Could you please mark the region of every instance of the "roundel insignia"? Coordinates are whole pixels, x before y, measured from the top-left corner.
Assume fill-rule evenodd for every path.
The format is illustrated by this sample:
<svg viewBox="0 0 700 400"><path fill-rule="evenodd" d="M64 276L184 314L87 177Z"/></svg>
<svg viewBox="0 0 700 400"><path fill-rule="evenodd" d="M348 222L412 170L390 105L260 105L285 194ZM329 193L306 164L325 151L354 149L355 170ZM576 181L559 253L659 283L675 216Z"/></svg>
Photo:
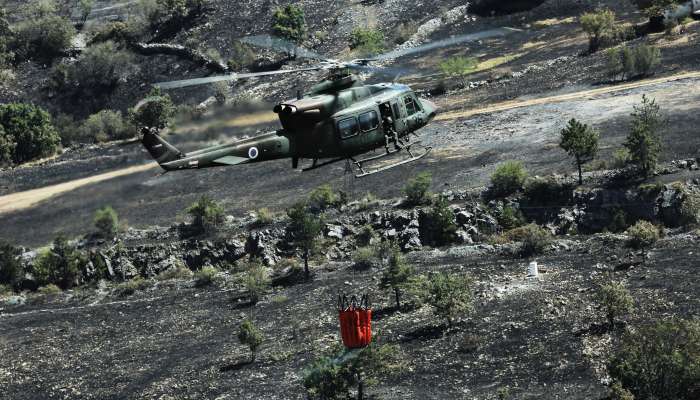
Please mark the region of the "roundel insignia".
<svg viewBox="0 0 700 400"><path fill-rule="evenodd" d="M250 159L255 159L258 157L259 153L258 149L255 147L251 147L248 152L248 155Z"/></svg>

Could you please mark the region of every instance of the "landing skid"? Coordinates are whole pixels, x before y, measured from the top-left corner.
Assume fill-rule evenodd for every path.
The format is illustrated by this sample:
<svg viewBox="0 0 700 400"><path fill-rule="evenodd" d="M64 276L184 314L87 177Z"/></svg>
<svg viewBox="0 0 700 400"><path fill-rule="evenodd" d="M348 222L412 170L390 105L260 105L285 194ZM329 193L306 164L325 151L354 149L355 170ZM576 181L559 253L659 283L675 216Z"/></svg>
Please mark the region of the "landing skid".
<svg viewBox="0 0 700 400"><path fill-rule="evenodd" d="M433 147L423 147L421 153L416 155L411 151L413 146L421 142L414 142L400 149L387 152L378 156L374 156L359 160L355 160L354 158L350 158L350 159L358 169L360 173L355 175L356 178L360 178L372 175L403 165L419 160L429 154ZM402 151L406 151L410 158L386 166L367 170L364 164L370 162L382 159L386 157Z"/></svg>

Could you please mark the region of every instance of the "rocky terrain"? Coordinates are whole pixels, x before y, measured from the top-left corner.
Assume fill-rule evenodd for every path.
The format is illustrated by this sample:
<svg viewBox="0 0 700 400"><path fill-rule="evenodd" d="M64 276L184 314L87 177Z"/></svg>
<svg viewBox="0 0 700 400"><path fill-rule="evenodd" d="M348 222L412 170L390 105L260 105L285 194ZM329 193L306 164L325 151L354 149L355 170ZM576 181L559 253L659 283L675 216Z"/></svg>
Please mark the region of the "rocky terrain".
<svg viewBox="0 0 700 400"><path fill-rule="evenodd" d="M413 26L404 48L434 40L506 25L520 30L515 35L399 58L386 65L403 70L402 76L363 76L369 82L399 79L436 103L442 112L420 135L434 151L419 162L360 180L353 179L341 163L303 174L291 169L290 161L162 175L136 140L73 147L50 159L0 170L0 238L21 248L21 262L30 272L42 250L61 232L92 260L80 269L78 287L58 293L37 293L37 277L26 273L19 292L0 294L0 391L8 399L304 399L303 375L313 361L341 343L335 306L338 293L369 293L375 310L374 331L380 342L398 345L402 366L366 390L370 399L501 399L506 390L510 399L608 399L610 379L606 366L624 332L653 320L699 317L700 233L682 220L687 196L700 194L700 60L700 22L688 23L681 32L652 34L635 39L628 44L650 43L660 48L663 61L653 77L622 83L609 81L604 54L586 54L588 41L575 18L601 4L615 10L622 23L641 24L647 19L627 1L548 0L507 2L516 8L494 8L505 2L475 1L471 10L461 1L334 1L302 0L311 36L303 46L330 58L351 59L348 37L355 26L377 27L390 38L402 24ZM419 276L444 271L471 276L474 308L449 328L428 305L409 304L397 311L390 292L378 289L384 265L358 270L353 259L362 230L369 224L378 235L375 241L395 240ZM270 106L319 80L315 72L298 76L233 83L229 88L230 105L199 121L181 120L167 132L169 141L184 151L279 129ZM201 20L157 42L215 50L226 61L232 40L269 32L270 8L292 2L251 0L234 2L211 0ZM294 266L300 257L290 240L284 211L323 183L346 193L349 202L325 214L322 251L311 260L312 279L304 280ZM630 114L644 95L656 99L669 123L664 126L659 168L647 179L630 179L630 171L614 166L614 156L630 129ZM152 82L210 75L214 72L179 56L137 54L138 73L122 84L109 101L109 107L125 111L146 94ZM445 196L458 227L455 243L437 248L428 246L427 206L405 207L403 191L407 181L421 172L432 173L432 191ZM494 201L486 189L494 169L506 160L521 160L531 176L550 177L558 185L545 202L523 194ZM584 185L576 186L572 161L559 147L559 131L574 117L600 130L600 151L584 173ZM504 209L515 208L555 236L538 257L522 258L518 241L502 239ZM27 62L18 68L14 86L0 92L0 102L33 101L53 112L61 107L43 92L47 69ZM631 291L635 310L610 329L597 297L601 283L620 281ZM193 235L185 209L205 193L225 208L226 220L213 234ZM622 212L629 223L642 219L664 226L664 236L646 253L628 248L629 237L610 224ZM471 75L464 86L441 76L438 61L460 55L474 55L495 65ZM245 267L251 258L263 263L274 284L253 307L243 287ZM87 30L132 15L135 1L97 1L86 23ZM93 228L94 211L109 204L117 211L124 227L116 240L98 239ZM254 364L236 336L241 321L252 316L265 338ZM215 87L171 91L177 104L211 103ZM180 268L197 272L211 265L219 269L213 284L205 287L186 274L164 277ZM257 60L268 66L280 62L282 55L259 48ZM267 206L275 216L269 224L258 226L255 210ZM0 2L17 21L23 1ZM284 60L284 68L310 65L310 60ZM529 262L539 262L540 276L527 277ZM125 282L141 282L126 291ZM78 19L76 9L65 10Z"/></svg>

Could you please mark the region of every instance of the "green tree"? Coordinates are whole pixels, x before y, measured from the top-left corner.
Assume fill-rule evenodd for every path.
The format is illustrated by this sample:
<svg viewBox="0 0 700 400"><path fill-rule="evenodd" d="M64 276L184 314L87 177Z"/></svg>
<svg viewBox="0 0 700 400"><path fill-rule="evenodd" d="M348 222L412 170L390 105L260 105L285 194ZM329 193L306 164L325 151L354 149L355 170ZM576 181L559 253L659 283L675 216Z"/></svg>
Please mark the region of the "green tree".
<svg viewBox="0 0 700 400"><path fill-rule="evenodd" d="M599 133L595 130L587 125L580 122L575 119L571 119L566 127L561 132L561 136L560 147L574 158L578 171L579 185L583 185L582 174L582 165L594 159L598 151Z"/></svg>
<svg viewBox="0 0 700 400"><path fill-rule="evenodd" d="M0 285L8 285L14 288L17 288L17 286L22 277L23 269L19 259L20 254L20 250L9 243L0 240Z"/></svg>
<svg viewBox="0 0 700 400"><path fill-rule="evenodd" d="M491 182L491 191L495 197L506 197L522 189L528 176L528 174L520 161L506 161L498 166L490 178Z"/></svg>
<svg viewBox="0 0 700 400"><path fill-rule="evenodd" d="M358 27L353 30L350 37L350 48L360 55L365 56L377 55L383 51L385 47L385 37L383 33L376 29Z"/></svg>
<svg viewBox="0 0 700 400"><path fill-rule="evenodd" d="M239 328L238 337L240 343L248 346L251 352L251 362L254 362L256 358L256 354L259 347L262 343L264 339L262 332L258 329L250 319L245 319Z"/></svg>
<svg viewBox="0 0 700 400"><path fill-rule="evenodd" d="M622 60L621 49L617 48L611 48L606 50L606 69L609 75L611 81L616 81L620 76L623 72L623 67Z"/></svg>
<svg viewBox="0 0 700 400"><path fill-rule="evenodd" d="M427 282L427 289L424 294L426 302L434 308L437 315L445 319L448 323L448 327L452 328L454 319L460 315L470 312L473 308L472 302L473 300L471 289L472 280L466 276L450 274L443 272L432 274Z"/></svg>
<svg viewBox="0 0 700 400"><path fill-rule="evenodd" d="M307 27L303 10L300 6L294 5L288 5L283 8L279 8L274 11L272 21L272 30L275 35L292 41L300 44L306 37L307 33Z"/></svg>
<svg viewBox="0 0 700 400"><path fill-rule="evenodd" d="M333 190L330 184L325 184L318 187L312 191L309 197L309 205L313 210L324 211L330 208L341 206L341 196Z"/></svg>
<svg viewBox="0 0 700 400"><path fill-rule="evenodd" d="M81 20L82 24L85 24L89 16L92 11L94 4L94 0L79 0L78 2L78 6L80 10L81 16Z"/></svg>
<svg viewBox="0 0 700 400"><path fill-rule="evenodd" d="M645 177L648 177L651 172L655 169L662 149L661 138L662 129L666 122L660 111L660 107L653 98L650 100L646 95L643 95L641 104L633 108L631 130L624 144L630 154L630 161L637 166Z"/></svg>
<svg viewBox="0 0 700 400"><path fill-rule="evenodd" d="M261 296L270 286L270 279L267 274L264 267L260 264L256 262L252 262L249 266L244 279L244 285L248 293L251 304L255 305L259 301Z"/></svg>
<svg viewBox="0 0 700 400"><path fill-rule="evenodd" d="M105 142L111 140L119 140L126 139L136 136L136 129L127 121L123 118L120 111L103 110L88 117L82 124L78 137L86 139L91 138L96 142Z"/></svg>
<svg viewBox="0 0 700 400"><path fill-rule="evenodd" d="M432 175L428 172L423 172L418 174L415 178L410 179L404 188L404 192L406 196L406 204L409 206L421 205L430 203L432 199L432 195L429 191L432 181Z"/></svg>
<svg viewBox="0 0 700 400"><path fill-rule="evenodd" d="M400 298L401 300L401 290L405 288L409 283L409 280L413 274L413 271L411 267L407 265L405 258L398 248L394 247L389 257L388 267L382 275L379 285L380 289L386 290L389 289L393 290L396 304L396 308L398 311L401 307Z"/></svg>
<svg viewBox="0 0 700 400"><path fill-rule="evenodd" d="M622 283L615 282L611 282L601 286L598 293L598 300L599 304L604 311L610 328L614 327L615 319L632 311L634 307L634 303L632 297L629 292Z"/></svg>
<svg viewBox="0 0 700 400"><path fill-rule="evenodd" d="M18 164L38 158L52 155L57 151L60 140L58 133L52 124L49 114L41 108L30 104L11 103L0 105L0 134L4 133L0 148L5 149L0 152L0 159L6 159L8 152L12 150L12 162Z"/></svg>
<svg viewBox="0 0 700 400"><path fill-rule="evenodd" d="M451 57L439 64L440 69L445 76L456 78L460 80L462 84L466 84L466 77L476 69L479 63L477 58L471 57Z"/></svg>
<svg viewBox="0 0 700 400"><path fill-rule="evenodd" d="M310 277L309 262L309 258L318 246L319 235L321 234L323 225L322 217L317 216L309 212L304 203L298 203L287 210L287 214L290 219L290 223L287 229L291 236L292 242L296 247L302 251L302 257L304 261L304 271L307 279Z"/></svg>
<svg viewBox="0 0 700 400"><path fill-rule="evenodd" d="M686 400L697 399L700 392L700 321L668 320L630 330L623 336L620 348L609 362L608 367L610 375L638 399L675 400Z"/></svg>
<svg viewBox="0 0 700 400"><path fill-rule="evenodd" d="M634 48L633 54L635 61L635 69L634 71L635 75L644 77L652 74L661 62L661 53L659 48L645 44L641 44Z"/></svg>
<svg viewBox="0 0 700 400"><path fill-rule="evenodd" d="M449 204L444 197L439 196L421 223L422 236L425 238L427 243L433 246L442 246L450 243L454 241L456 237L457 227L454 212L450 209Z"/></svg>
<svg viewBox="0 0 700 400"><path fill-rule="evenodd" d="M585 13L580 17L580 21L582 28L589 38L589 51L592 53L598 51L603 44L605 40L613 35L615 31L615 14L613 11L605 9L591 13Z"/></svg>
<svg viewBox="0 0 700 400"><path fill-rule="evenodd" d="M94 218L94 224L97 229L102 236L106 238L110 238L114 236L117 232L119 227L119 221L117 212L110 206L106 206L96 211Z"/></svg>
<svg viewBox="0 0 700 400"><path fill-rule="evenodd" d="M43 63L50 63L57 57L65 53L66 49L70 47L72 41L76 34L75 29L68 19L55 15L47 15L39 17L27 19L17 24L14 29L15 33L11 47L17 57L21 60L26 60L33 59Z"/></svg>
<svg viewBox="0 0 700 400"><path fill-rule="evenodd" d="M175 112L175 107L169 95L163 95L159 88L153 88L147 97L142 100L140 104L129 112L130 120L138 127L149 127L158 129L162 129L166 127L173 116Z"/></svg>
<svg viewBox="0 0 700 400"><path fill-rule="evenodd" d="M206 195L203 195L187 209L187 213L193 217L193 226L203 233L210 232L221 224L224 218L224 209L220 204L210 197Z"/></svg>
<svg viewBox="0 0 700 400"><path fill-rule="evenodd" d="M40 285L54 284L63 289L68 289L76 285L80 274L80 270L87 262L86 258L77 250L75 246L70 244L64 235L59 235L54 241L52 247L40 254L34 265L34 274L37 280Z"/></svg>

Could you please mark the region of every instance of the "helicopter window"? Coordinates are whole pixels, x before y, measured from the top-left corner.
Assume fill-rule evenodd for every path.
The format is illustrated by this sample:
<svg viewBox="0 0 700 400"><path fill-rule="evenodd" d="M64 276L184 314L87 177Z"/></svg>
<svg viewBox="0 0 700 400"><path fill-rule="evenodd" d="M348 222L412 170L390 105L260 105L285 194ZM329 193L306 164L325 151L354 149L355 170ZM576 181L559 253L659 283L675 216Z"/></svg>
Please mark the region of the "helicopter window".
<svg viewBox="0 0 700 400"><path fill-rule="evenodd" d="M406 108L408 116L410 116L414 114L419 111L414 99L412 97L408 96L404 98L404 101Z"/></svg>
<svg viewBox="0 0 700 400"><path fill-rule="evenodd" d="M356 118L353 117L342 120L338 122L338 128L341 138L345 139L357 135L359 132L359 127Z"/></svg>
<svg viewBox="0 0 700 400"><path fill-rule="evenodd" d="M362 131L367 132L376 129L379 125L379 119L377 113L374 111L370 111L359 115L359 123Z"/></svg>

